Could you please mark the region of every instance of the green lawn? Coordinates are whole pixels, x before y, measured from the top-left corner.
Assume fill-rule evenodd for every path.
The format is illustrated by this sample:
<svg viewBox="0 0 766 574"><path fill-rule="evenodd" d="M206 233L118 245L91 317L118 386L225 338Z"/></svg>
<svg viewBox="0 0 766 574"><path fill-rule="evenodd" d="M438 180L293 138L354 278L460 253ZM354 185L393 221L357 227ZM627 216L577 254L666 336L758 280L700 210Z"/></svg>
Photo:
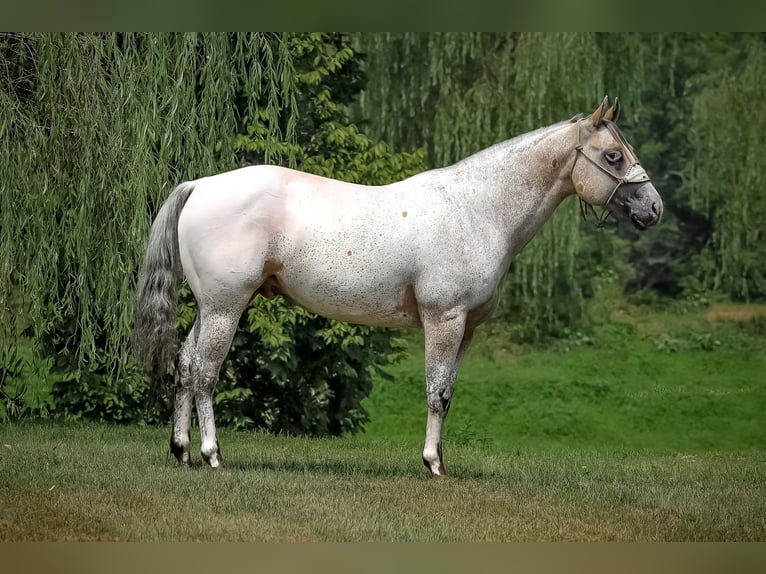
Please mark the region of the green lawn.
<svg viewBox="0 0 766 574"><path fill-rule="evenodd" d="M638 324L614 322L602 326L593 337L557 343L549 349L517 349L496 334L480 333L461 369L445 430L446 449L453 445L478 445L511 452L516 448L571 449L633 449L665 454L684 452L731 451L766 448L766 338L761 334L766 321L690 324L693 318L664 315L642 317ZM377 380L371 395L364 403L372 418L360 438L422 440L425 424L424 361L421 336L415 332L408 338L409 352L404 360L390 369L393 381Z"/></svg>
<svg viewBox="0 0 766 574"><path fill-rule="evenodd" d="M365 404L372 416L365 433L338 439L276 437L256 432L219 432L226 467L216 472L199 463L197 430L192 437L196 464L190 469L176 468L167 448L170 428L67 423L41 420L0 425L0 541L58 540L205 541L517 541L521 540L766 541L766 320L712 320L703 315L629 314L622 312L592 333L534 349L516 347L490 328L480 334L463 367L443 440L450 480L431 481L420 461L425 421L422 342L412 335L408 356L391 370L393 381L379 380Z"/></svg>
<svg viewBox="0 0 766 574"><path fill-rule="evenodd" d="M727 450L766 448L766 355L744 355L735 351L696 351L673 354L627 354L617 350L585 349L559 354L537 352L493 362L470 354L461 370L444 436L449 443L489 445L507 449L517 446L553 448L640 448L657 452ZM391 370L393 381L377 381L373 392L364 404L372 417L365 434L374 438L422 438L425 422L424 362L422 354L413 353Z"/></svg>
<svg viewBox="0 0 766 574"><path fill-rule="evenodd" d="M168 429L34 422L4 426L0 431L0 541L58 540L201 541L494 541L535 540L766 540L766 451L661 454L624 450L568 450L520 449L513 452L456 445L450 451L452 478L441 482L429 479L419 460L419 444L397 440L307 439L222 431L221 440L227 466L218 472L198 464L190 469L175 468L166 449Z"/></svg>

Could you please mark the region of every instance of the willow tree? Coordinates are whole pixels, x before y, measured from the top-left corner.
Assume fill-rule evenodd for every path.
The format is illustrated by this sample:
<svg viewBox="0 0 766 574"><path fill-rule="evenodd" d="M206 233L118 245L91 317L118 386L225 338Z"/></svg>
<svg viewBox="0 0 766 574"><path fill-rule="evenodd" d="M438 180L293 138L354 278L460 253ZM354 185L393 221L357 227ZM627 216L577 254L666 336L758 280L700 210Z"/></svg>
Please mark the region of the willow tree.
<svg viewBox="0 0 766 574"><path fill-rule="evenodd" d="M640 37L628 34L618 40L589 33L547 34L483 33L402 34L359 35L356 42L367 55L368 86L360 103L361 115L371 119L373 133L399 146L426 145L430 168L450 164L494 143L594 108L608 89L623 96L628 114L636 113L642 79L641 55L646 51ZM582 289L575 277L582 243L576 202L572 201L556 212L543 231L513 263L501 305L515 316L515 322L529 335L555 331L579 316L582 310Z"/></svg>
<svg viewBox="0 0 766 574"><path fill-rule="evenodd" d="M275 163L349 181L378 185L422 170L422 152L393 154L386 145L366 137L346 118L345 107L358 93L363 77L347 35L335 34L120 34L0 35L0 207L1 211L0 329L4 329L0 357L12 357L13 339L27 327L47 356L54 356L65 379L52 385L57 409L69 416L124 421L164 419L168 397L146 409L147 383L128 358L135 283L151 219L176 183L250 163ZM333 323L292 307L258 299L245 314L223 373L218 401L223 423L294 433L335 434L357 430L367 417L360 402L371 391L371 371L387 361L397 348L387 332ZM189 328L195 309L188 291L183 289L178 325ZM0 362L0 385L10 362Z"/></svg>
<svg viewBox="0 0 766 574"><path fill-rule="evenodd" d="M0 308L0 341L6 355L23 329L36 339L53 339L60 358L70 357L75 370L105 362L116 364L126 359L133 316L134 286L152 216L176 183L236 166L234 140L240 113L263 116L266 157L280 142L291 139L296 113L292 82L295 76L283 34L5 34L0 35Z"/></svg>
<svg viewBox="0 0 766 574"><path fill-rule="evenodd" d="M740 67L717 70L705 79L704 88L694 100L691 137L695 152L692 171L687 187L692 206L706 216L712 225L712 232L702 256L698 258L698 278L703 288L711 288L742 300L766 296L766 174L764 170L766 119L766 46L762 37L752 37L737 59Z"/></svg>

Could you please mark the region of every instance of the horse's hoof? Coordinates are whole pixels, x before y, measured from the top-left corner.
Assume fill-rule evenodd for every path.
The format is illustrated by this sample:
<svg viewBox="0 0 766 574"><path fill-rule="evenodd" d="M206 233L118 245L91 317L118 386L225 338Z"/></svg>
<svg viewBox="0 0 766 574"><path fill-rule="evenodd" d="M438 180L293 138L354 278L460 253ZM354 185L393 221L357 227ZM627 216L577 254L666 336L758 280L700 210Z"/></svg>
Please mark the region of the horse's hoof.
<svg viewBox="0 0 766 574"><path fill-rule="evenodd" d="M435 480L442 480L450 478L443 465L444 464L439 464L436 469L431 468L430 465L426 464L430 477Z"/></svg>
<svg viewBox="0 0 766 574"><path fill-rule="evenodd" d="M188 448L188 444L183 444L178 442L171 441L170 445L170 449L176 460L178 466L189 466L190 462L190 454Z"/></svg>
<svg viewBox="0 0 766 574"><path fill-rule="evenodd" d="M222 457L217 453L213 453L208 456L204 456L205 461L211 468L215 469L219 468L222 464Z"/></svg>
<svg viewBox="0 0 766 574"><path fill-rule="evenodd" d="M223 462L223 458L219 451L214 451L210 453L203 452L202 456L204 460L211 468L216 469L222 466Z"/></svg>
<svg viewBox="0 0 766 574"><path fill-rule="evenodd" d="M445 468L443 462L441 462L441 447L439 447L439 461L432 466L431 462L424 457L422 459L424 465L427 469L431 477L435 479L441 479L447 477L447 473Z"/></svg>
<svg viewBox="0 0 766 574"><path fill-rule="evenodd" d="M188 468L191 464L191 458L188 452L176 454L175 455L176 466L183 468Z"/></svg>
<svg viewBox="0 0 766 574"><path fill-rule="evenodd" d="M218 468L223 464L223 459L218 441L212 444L202 447L201 452L204 461L212 468Z"/></svg>

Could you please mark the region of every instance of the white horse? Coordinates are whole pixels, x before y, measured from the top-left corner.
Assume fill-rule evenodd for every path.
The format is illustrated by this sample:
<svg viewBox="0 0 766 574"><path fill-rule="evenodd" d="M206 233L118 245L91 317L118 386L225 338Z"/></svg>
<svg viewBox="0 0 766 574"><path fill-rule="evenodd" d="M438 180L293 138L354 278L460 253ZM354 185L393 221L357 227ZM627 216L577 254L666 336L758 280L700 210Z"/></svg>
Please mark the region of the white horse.
<svg viewBox="0 0 766 574"><path fill-rule="evenodd" d="M254 295L287 297L315 313L337 320L385 327L422 327L425 335L427 416L423 462L435 478L445 475L441 443L442 426L449 409L458 370L476 327L489 318L498 300L498 286L513 257L522 250L566 197L574 194L587 204L598 205L644 229L660 221L663 203L631 147L616 128L617 105L608 109L607 97L591 116L580 116L499 143L449 167L428 171L393 184L378 187L350 184L275 166L252 166L184 183L175 189L160 210L152 226L139 291L136 330L155 377L161 376L175 353L176 296L182 270L199 306L196 322L176 357L176 394L171 449L181 465L190 462L190 426L192 399L196 399L203 459L213 468L222 462L214 421L212 391L242 313Z"/></svg>

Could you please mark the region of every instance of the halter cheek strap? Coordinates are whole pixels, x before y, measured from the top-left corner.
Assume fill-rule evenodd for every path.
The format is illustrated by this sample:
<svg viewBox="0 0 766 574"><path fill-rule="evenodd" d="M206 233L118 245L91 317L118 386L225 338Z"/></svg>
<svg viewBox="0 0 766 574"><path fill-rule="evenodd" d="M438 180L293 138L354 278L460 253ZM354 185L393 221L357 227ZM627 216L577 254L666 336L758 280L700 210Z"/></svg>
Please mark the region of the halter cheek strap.
<svg viewBox="0 0 766 574"><path fill-rule="evenodd" d="M626 172L623 176L619 176L606 168L586 154L580 141L580 123L585 120L579 120L577 127L577 142L575 148L577 152L600 170L615 180L616 184L609 195L606 201L601 205L602 209L601 215L597 217L598 221L597 226L602 228L611 213L606 207L611 201L618 190L623 184L642 183L650 182L650 178L644 169L639 163L634 154L630 153L628 145L624 138L614 124L608 123L607 128L623 146L633 160ZM584 220L587 215L588 208L595 212L594 207L578 195L581 214Z"/></svg>

